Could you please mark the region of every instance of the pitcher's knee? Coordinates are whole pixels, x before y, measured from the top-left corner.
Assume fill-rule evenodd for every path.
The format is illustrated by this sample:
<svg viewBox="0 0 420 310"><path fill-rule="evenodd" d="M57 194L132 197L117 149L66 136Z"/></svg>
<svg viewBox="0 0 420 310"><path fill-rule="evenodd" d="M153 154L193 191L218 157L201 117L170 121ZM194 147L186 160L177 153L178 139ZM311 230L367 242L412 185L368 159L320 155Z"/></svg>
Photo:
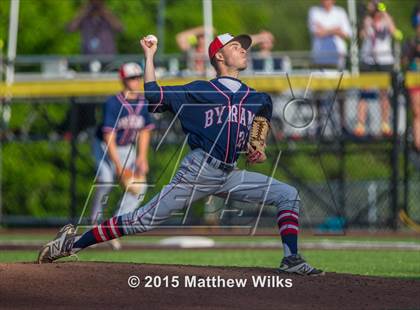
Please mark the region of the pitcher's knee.
<svg viewBox="0 0 420 310"><path fill-rule="evenodd" d="M279 211L286 210L291 210L297 213L299 212L300 200L300 198L298 190L294 187L290 185L284 184L281 188L277 194L277 198L276 205Z"/></svg>
<svg viewBox="0 0 420 310"><path fill-rule="evenodd" d="M297 188L294 187L290 185L288 185L288 191L287 189L288 194L288 198L291 200L300 200L299 193L297 189Z"/></svg>

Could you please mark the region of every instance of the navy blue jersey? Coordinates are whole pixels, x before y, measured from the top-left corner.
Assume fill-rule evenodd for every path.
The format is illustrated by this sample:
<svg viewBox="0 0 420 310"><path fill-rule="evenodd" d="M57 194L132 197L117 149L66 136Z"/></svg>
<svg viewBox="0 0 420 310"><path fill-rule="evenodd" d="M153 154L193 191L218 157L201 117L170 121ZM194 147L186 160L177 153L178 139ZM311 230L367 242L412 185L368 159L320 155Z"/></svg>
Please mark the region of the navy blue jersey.
<svg viewBox="0 0 420 310"><path fill-rule="evenodd" d="M272 113L272 102L270 96L265 93L258 92L242 83L240 89L234 94L216 79L209 81L198 80L182 86L160 86L155 82L144 83L145 95L149 103L149 111L154 113L168 110L177 115L184 131L188 136L188 143L191 149L200 148L214 157L226 163L236 162L240 151L245 150L251 126L255 116L263 116L270 120Z"/></svg>
<svg viewBox="0 0 420 310"><path fill-rule="evenodd" d="M97 133L97 137L103 141L103 133L115 131L116 133L116 141L117 145L125 145L134 143L137 131L145 129L153 129L154 127L149 113L147 109L147 102L142 95L138 100L131 100L129 101L125 99L123 93L118 94L108 98L103 107L103 122L99 127Z"/></svg>

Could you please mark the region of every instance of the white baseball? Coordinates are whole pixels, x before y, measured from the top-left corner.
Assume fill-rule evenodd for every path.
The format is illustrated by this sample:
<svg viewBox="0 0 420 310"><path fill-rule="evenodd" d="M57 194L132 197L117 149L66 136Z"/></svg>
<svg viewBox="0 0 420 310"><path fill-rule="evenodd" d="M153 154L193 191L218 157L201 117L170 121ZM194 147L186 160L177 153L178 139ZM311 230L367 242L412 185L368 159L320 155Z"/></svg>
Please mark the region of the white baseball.
<svg viewBox="0 0 420 310"><path fill-rule="evenodd" d="M157 44L158 40L156 36L152 34L150 34L146 36L145 41L146 41L153 44Z"/></svg>

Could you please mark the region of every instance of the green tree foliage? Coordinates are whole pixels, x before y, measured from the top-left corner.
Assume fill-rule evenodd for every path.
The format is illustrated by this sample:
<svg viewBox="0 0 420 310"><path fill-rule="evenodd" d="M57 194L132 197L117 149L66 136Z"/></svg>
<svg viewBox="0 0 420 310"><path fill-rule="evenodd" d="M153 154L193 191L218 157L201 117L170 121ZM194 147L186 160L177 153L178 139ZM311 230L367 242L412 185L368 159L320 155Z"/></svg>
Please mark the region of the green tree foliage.
<svg viewBox="0 0 420 310"><path fill-rule="evenodd" d="M307 11L313 5L317 5L320 1L314 0L213 0L213 17L214 25L218 33L228 32L235 33L255 33L263 29L273 32L277 40L275 50L307 50L310 45L310 39L307 28ZM76 33L70 33L66 32L66 26L76 14L85 1L75 0L21 0L18 46L18 54L77 54L80 50L80 35ZM118 45L120 53L139 53L138 40L140 36L157 31L157 15L159 0L106 0L107 5L121 20L124 25L124 32L118 35ZM165 19L165 53L171 53L178 52L175 39L176 33L190 27L194 27L203 23L202 10L202 0L166 0ZM418 3L414 0L395 1L387 0L386 4L397 25L404 33L406 38L414 34L410 21L411 10ZM7 39L10 0L1 0L0 5L0 38ZM346 0L341 0L336 3L346 8L347 4Z"/></svg>

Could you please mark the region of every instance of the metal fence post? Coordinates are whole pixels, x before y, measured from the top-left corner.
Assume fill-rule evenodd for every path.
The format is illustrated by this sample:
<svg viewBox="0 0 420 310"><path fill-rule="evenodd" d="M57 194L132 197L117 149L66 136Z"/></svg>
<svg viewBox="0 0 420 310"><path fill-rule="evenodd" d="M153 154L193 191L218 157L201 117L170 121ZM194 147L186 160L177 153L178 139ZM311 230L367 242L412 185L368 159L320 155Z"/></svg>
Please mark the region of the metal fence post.
<svg viewBox="0 0 420 310"><path fill-rule="evenodd" d="M392 229L397 230L398 203L399 199L398 200L399 193L398 189L399 177L399 141L398 126L399 114L398 99L400 91L400 73L396 71L391 73L391 78L392 96L391 100L393 119L393 133L392 140L391 163L392 171L390 183L391 201L390 209L391 213L389 220L389 224Z"/></svg>
<svg viewBox="0 0 420 310"><path fill-rule="evenodd" d="M408 162L409 160L409 130L410 102L410 97L406 88L405 87L405 79L402 84L402 90L404 93L405 101L405 105L406 123L404 137L404 181L403 179L404 186L403 203L402 208L408 213L409 193L409 184L410 174Z"/></svg>
<svg viewBox="0 0 420 310"><path fill-rule="evenodd" d="M77 133L78 125L78 105L75 98L72 96L70 100L71 104L70 123L71 141L70 162L69 166L70 178L70 188L69 186L70 194L70 199L69 218L70 222L74 222L76 218L77 198L76 192L77 172L76 168L77 146L77 137L78 131Z"/></svg>
<svg viewBox="0 0 420 310"><path fill-rule="evenodd" d="M340 112L340 127L339 150L339 195L340 215L345 221L345 226L347 226L347 222L345 210L346 210L346 190L347 192L346 183L346 140L344 137L345 120L344 117L344 101L341 95L338 98Z"/></svg>
<svg viewBox="0 0 420 310"><path fill-rule="evenodd" d="M2 217L3 204L3 154L3 142L5 131L4 133L5 128L3 120L3 113L5 104L5 100L1 98L0 103L0 153L0 225L1 225L3 221L2 222L3 216Z"/></svg>

